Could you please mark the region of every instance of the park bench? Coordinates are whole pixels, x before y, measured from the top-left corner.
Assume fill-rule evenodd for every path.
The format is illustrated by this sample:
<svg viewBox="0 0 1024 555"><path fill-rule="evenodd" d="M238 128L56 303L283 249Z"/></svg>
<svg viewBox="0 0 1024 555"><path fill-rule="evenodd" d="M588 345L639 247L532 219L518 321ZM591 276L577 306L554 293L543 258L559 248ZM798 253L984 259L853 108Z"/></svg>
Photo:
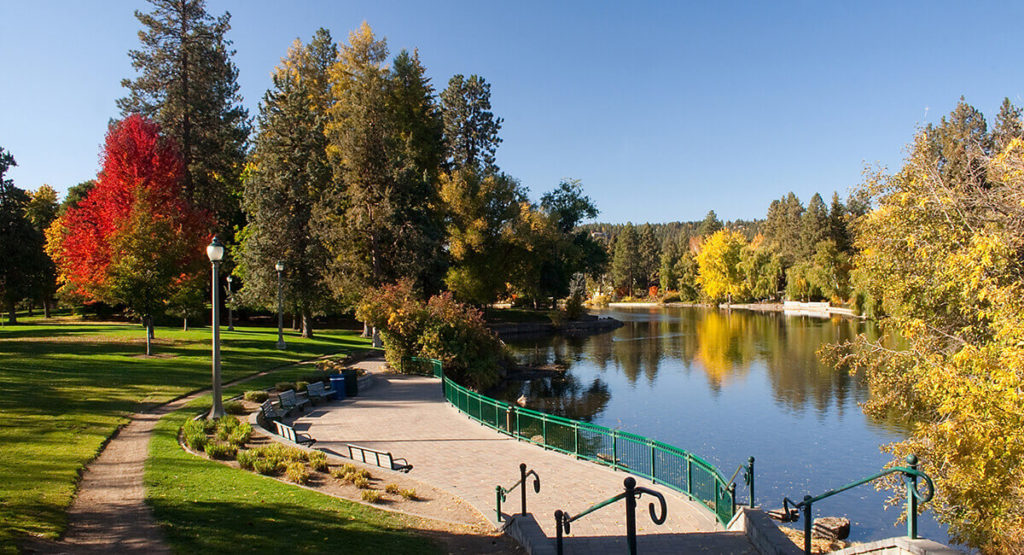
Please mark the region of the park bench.
<svg viewBox="0 0 1024 555"><path fill-rule="evenodd" d="M262 403L260 409L263 417L266 421L271 422L277 421L284 417L284 413L274 406L272 402L268 399Z"/></svg>
<svg viewBox="0 0 1024 555"><path fill-rule="evenodd" d="M317 441L310 436L299 433L294 430L294 428L278 421L274 421L274 425L276 430L277 435L281 436L294 443L301 445L311 445Z"/></svg>
<svg viewBox="0 0 1024 555"><path fill-rule="evenodd" d="M307 396L311 402L324 401L331 399L331 393L327 392L322 382L317 381L309 384L307 387Z"/></svg>
<svg viewBox="0 0 1024 555"><path fill-rule="evenodd" d="M303 407L311 404L309 398L299 398L294 390L287 390L279 394L279 403L284 411L289 412L293 409L303 410Z"/></svg>
<svg viewBox="0 0 1024 555"><path fill-rule="evenodd" d="M409 472L413 467L406 459L393 457L391 453L350 444L346 444L349 450L349 457L354 460L363 462L369 464L374 464L381 467L402 472Z"/></svg>

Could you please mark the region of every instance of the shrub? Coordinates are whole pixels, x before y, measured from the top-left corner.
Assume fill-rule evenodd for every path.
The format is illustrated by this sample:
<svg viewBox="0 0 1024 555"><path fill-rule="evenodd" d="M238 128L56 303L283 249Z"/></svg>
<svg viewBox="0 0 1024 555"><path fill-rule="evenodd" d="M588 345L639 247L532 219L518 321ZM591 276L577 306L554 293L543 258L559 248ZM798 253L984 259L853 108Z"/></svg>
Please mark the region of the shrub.
<svg viewBox="0 0 1024 555"><path fill-rule="evenodd" d="M376 503L381 500L381 496L379 491L371 490L368 489L361 492L361 496L363 500L372 503Z"/></svg>
<svg viewBox="0 0 1024 555"><path fill-rule="evenodd" d="M366 478L361 476L357 476L352 482L357 488L362 489L369 489L371 486L369 480Z"/></svg>
<svg viewBox="0 0 1024 555"><path fill-rule="evenodd" d="M300 379L303 382L312 383L319 382L328 383L330 374L325 371L318 371L320 372L303 375Z"/></svg>
<svg viewBox="0 0 1024 555"><path fill-rule="evenodd" d="M390 484L386 484L385 489L386 492L392 494L398 494L400 490L398 484L394 483L388 483Z"/></svg>
<svg viewBox="0 0 1024 555"><path fill-rule="evenodd" d="M349 472L342 475L341 478L342 482L347 483L353 483L360 477L354 472Z"/></svg>
<svg viewBox="0 0 1024 555"><path fill-rule="evenodd" d="M299 381L295 384L297 392L306 392L309 384L309 382L305 381Z"/></svg>
<svg viewBox="0 0 1024 555"><path fill-rule="evenodd" d="M195 451L204 451L208 439L205 433L201 430L197 431L199 432L193 431L183 434L186 445L191 449Z"/></svg>
<svg viewBox="0 0 1024 555"><path fill-rule="evenodd" d="M257 458L252 462L252 468L257 472L264 475L276 475L281 473L284 468L284 463L276 460Z"/></svg>
<svg viewBox="0 0 1024 555"><path fill-rule="evenodd" d="M227 460L236 458L237 454L237 448L234 446L229 444L216 442L208 442L205 446L204 450L207 456L216 459Z"/></svg>
<svg viewBox="0 0 1024 555"><path fill-rule="evenodd" d="M418 498L415 489L402 489L399 493L402 497L408 500L415 500Z"/></svg>
<svg viewBox="0 0 1024 555"><path fill-rule="evenodd" d="M552 310L547 313L547 315L553 325L557 328L559 328L563 326L566 320L566 314L559 310Z"/></svg>
<svg viewBox="0 0 1024 555"><path fill-rule="evenodd" d="M275 389L279 392L283 392L288 390L292 390L296 387L293 383L289 382L280 382L275 385Z"/></svg>
<svg viewBox="0 0 1024 555"><path fill-rule="evenodd" d="M604 307L608 305L611 300L610 296L601 294L600 295L596 295L588 301L589 305L600 307Z"/></svg>
<svg viewBox="0 0 1024 555"><path fill-rule="evenodd" d="M664 303L681 302L681 297L679 291L666 291L664 295L661 298L661 302Z"/></svg>
<svg viewBox="0 0 1024 555"><path fill-rule="evenodd" d="M252 427L249 423L243 423L235 428L231 433L227 439L228 442L236 447L240 447L247 443L251 439Z"/></svg>
<svg viewBox="0 0 1024 555"><path fill-rule="evenodd" d="M359 477L367 479L371 479L372 477L371 473L366 469L358 469L356 470L355 471L355 475Z"/></svg>
<svg viewBox="0 0 1024 555"><path fill-rule="evenodd" d="M305 464L301 462L295 462L287 463L285 470L285 474L288 480L300 484L305 484L309 482L310 474Z"/></svg>
<svg viewBox="0 0 1024 555"><path fill-rule="evenodd" d="M353 473L357 472L358 468L356 465L349 463L344 463L340 468L342 474Z"/></svg>
<svg viewBox="0 0 1024 555"><path fill-rule="evenodd" d="M254 461L256 460L256 457L252 450L238 450L236 454L236 460L242 469L252 470Z"/></svg>
<svg viewBox="0 0 1024 555"><path fill-rule="evenodd" d="M330 475L335 478L341 481L345 481L345 476L349 473L344 470L344 467L339 467L330 470Z"/></svg>
<svg viewBox="0 0 1024 555"><path fill-rule="evenodd" d="M269 394L266 391L253 390L244 392L244 400L257 403L261 403L265 401L269 398Z"/></svg>
<svg viewBox="0 0 1024 555"><path fill-rule="evenodd" d="M186 435L200 433L205 433L205 422L202 420L188 420L182 427L182 431L183 435Z"/></svg>
<svg viewBox="0 0 1024 555"><path fill-rule="evenodd" d="M309 452L307 457L311 468L314 470L321 472L326 472L328 468L328 464L326 454L318 451Z"/></svg>
<svg viewBox="0 0 1024 555"><path fill-rule="evenodd" d="M247 410L242 402L238 401L228 401L223 404L223 407L226 413L232 415L244 415L248 414L248 410Z"/></svg>
<svg viewBox="0 0 1024 555"><path fill-rule="evenodd" d="M207 420L202 420L204 433L208 434L212 434L216 432L219 423L217 419L205 419Z"/></svg>

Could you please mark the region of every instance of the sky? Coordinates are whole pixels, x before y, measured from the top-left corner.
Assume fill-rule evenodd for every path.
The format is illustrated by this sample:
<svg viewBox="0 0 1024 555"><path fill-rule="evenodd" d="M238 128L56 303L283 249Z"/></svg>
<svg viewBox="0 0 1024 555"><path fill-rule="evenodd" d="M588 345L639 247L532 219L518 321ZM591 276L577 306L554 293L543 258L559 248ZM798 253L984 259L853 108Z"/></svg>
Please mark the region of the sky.
<svg viewBox="0 0 1024 555"><path fill-rule="evenodd" d="M1024 3L954 2L617 2L352 1L206 0L209 14L230 12L241 93L252 117L270 82L270 73L295 38L309 39L317 28L326 26L340 43L365 20L392 50L417 49L438 92L453 74L481 74L491 85L493 111L503 119L497 165L528 187L534 200L566 178L579 179L602 213L596 220L616 223L700 220L711 209L723 220L763 218L771 201L793 190L805 203L815 192L845 195L860 182L866 166L898 167L917 128L949 113L962 95L992 121L1004 96L1024 107L1024 43L1018 34ZM126 93L119 81L134 75L127 52L139 46L134 11L151 9L145 1L105 0L101 2L0 0L0 146L13 153L19 165L7 174L19 188L32 190L47 183L63 194L68 187L95 176L107 123L120 115L114 101Z"/></svg>

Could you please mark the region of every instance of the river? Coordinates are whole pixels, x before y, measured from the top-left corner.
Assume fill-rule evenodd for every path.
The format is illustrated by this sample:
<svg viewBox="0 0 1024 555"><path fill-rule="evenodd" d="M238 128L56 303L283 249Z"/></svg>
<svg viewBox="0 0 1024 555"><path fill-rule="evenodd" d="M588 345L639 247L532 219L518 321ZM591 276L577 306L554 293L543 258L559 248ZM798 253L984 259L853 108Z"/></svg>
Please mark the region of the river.
<svg viewBox="0 0 1024 555"><path fill-rule="evenodd" d="M511 383L495 395L511 402L525 394L528 407L639 434L687 449L715 464L727 478L749 456L756 457L756 501L764 508L780 508L784 496L797 500L838 487L878 472L892 457L880 451L880 446L903 439L907 431L897 425L868 418L858 405L869 397L867 385L858 377L822 364L815 353L824 344L849 339L862 332L875 337L878 332L871 323L853 319L786 316L782 314L691 308L636 307L596 310L591 312L621 320L626 325L611 332L583 337L550 336L507 340L520 362L536 365L555 363L567 367L564 377ZM847 516L852 522L851 540L859 542L906 534L906 524L896 524L902 506L885 508L889 493L864 485L814 504L815 516ZM927 511L919 522L919 535L948 544L948 536ZM745 502L747 490L740 479L737 497Z"/></svg>

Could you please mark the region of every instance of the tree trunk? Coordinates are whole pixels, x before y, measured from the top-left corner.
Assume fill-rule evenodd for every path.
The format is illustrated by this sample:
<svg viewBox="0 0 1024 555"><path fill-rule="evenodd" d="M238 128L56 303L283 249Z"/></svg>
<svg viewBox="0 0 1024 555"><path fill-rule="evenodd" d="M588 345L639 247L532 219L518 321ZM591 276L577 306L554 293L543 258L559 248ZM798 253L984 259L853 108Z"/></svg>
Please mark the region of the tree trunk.
<svg viewBox="0 0 1024 555"><path fill-rule="evenodd" d="M13 325L18 323L16 313L15 304L12 300L7 303L8 313L8 323Z"/></svg>
<svg viewBox="0 0 1024 555"><path fill-rule="evenodd" d="M372 346L375 348L382 348L382 341L380 336L379 331L375 326L372 331Z"/></svg>
<svg viewBox="0 0 1024 555"><path fill-rule="evenodd" d="M154 336L153 323L152 317L147 315L148 316L144 316L143 320L146 327L146 356L152 356L152 340Z"/></svg>
<svg viewBox="0 0 1024 555"><path fill-rule="evenodd" d="M51 301L49 297L44 299L43 303L44 315L48 320L51 316Z"/></svg>
<svg viewBox="0 0 1024 555"><path fill-rule="evenodd" d="M34 309L34 302L29 300L28 305L27 315L30 317L34 315L33 311Z"/></svg>
<svg viewBox="0 0 1024 555"><path fill-rule="evenodd" d="M371 333L369 325L367 322L363 322L363 331L360 337L367 338L371 337Z"/></svg>
<svg viewBox="0 0 1024 555"><path fill-rule="evenodd" d="M305 338L313 338L314 334L312 316L307 312L303 312L302 317L301 315L302 331L301 336Z"/></svg>
<svg viewBox="0 0 1024 555"><path fill-rule="evenodd" d="M189 318L185 317L183 319L183 331L188 331L188 319Z"/></svg>
<svg viewBox="0 0 1024 555"><path fill-rule="evenodd" d="M301 329L300 324L299 315L295 312L293 312L292 315L292 326L291 326L293 331L298 331Z"/></svg>

